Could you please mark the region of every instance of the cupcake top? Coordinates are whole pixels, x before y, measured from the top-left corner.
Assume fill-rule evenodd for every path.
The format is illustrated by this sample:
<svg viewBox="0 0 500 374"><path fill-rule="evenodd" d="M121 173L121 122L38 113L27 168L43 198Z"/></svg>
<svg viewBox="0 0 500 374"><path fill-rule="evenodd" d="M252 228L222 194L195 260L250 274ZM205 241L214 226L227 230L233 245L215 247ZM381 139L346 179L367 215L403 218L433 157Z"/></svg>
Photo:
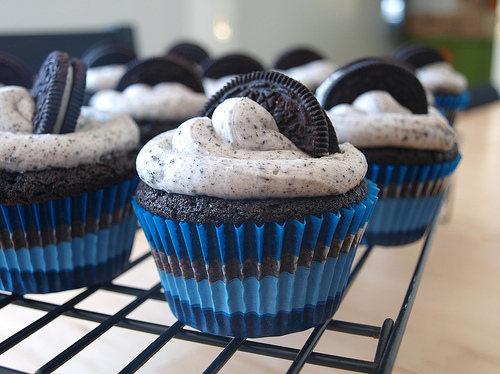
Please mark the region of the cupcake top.
<svg viewBox="0 0 500 374"><path fill-rule="evenodd" d="M100 110L118 113L125 113L137 120L183 120L194 116L203 105L207 99L204 93L200 78L190 65L174 57L151 58L135 61L128 66L126 73L122 76L115 89L102 90L93 95L89 102L90 106Z"/></svg>
<svg viewBox="0 0 500 374"><path fill-rule="evenodd" d="M458 94L464 92L468 86L468 80L463 74L455 70L453 66L447 61L443 57L437 49L427 46L419 44L404 44L396 49L393 54L396 59L407 64L414 69L415 74L425 88L434 94Z"/></svg>
<svg viewBox="0 0 500 374"><path fill-rule="evenodd" d="M318 100L328 108L327 113L335 128L339 141L348 142L359 148L372 148L389 147L448 152L455 145L456 141L454 130L436 108L428 105L424 89L418 79L407 69L391 62L375 59L366 59L348 64L337 71L318 89Z"/></svg>
<svg viewBox="0 0 500 374"><path fill-rule="evenodd" d="M330 60L325 58L317 52L308 48L294 48L286 51L279 56L274 64L272 69L285 74L303 84L312 91L315 91L319 85L338 67Z"/></svg>
<svg viewBox="0 0 500 374"><path fill-rule="evenodd" d="M11 172L39 171L56 168L68 168L95 163L117 156L138 148L139 142L139 129L129 116L98 112L89 108L82 108L86 66L80 60L71 58L65 52L53 51L44 61L31 90L18 86L7 86L0 88L0 137L2 146L0 148L0 170Z"/></svg>
<svg viewBox="0 0 500 374"><path fill-rule="evenodd" d="M435 94L444 93L462 93L468 88L468 80L464 75L454 69L454 68L450 63L443 61L428 64L419 68L415 68L415 74L425 88Z"/></svg>
<svg viewBox="0 0 500 374"><path fill-rule="evenodd" d="M233 97L221 97L213 112L209 111L209 116L196 117L185 122L175 129L159 135L148 142L139 153L137 160L137 169L140 179L154 189L192 196L202 195L227 199L252 199L326 196L343 194L360 184L367 170L366 158L350 144L341 144L336 152L318 157L302 150L281 132L275 118L280 118L275 108L266 108L253 100L233 92ZM292 80L277 73L248 75L250 82L257 82L258 89L274 78L285 79L278 84L283 90ZM305 111L314 111L322 109L310 102L309 96L301 107ZM252 87L241 85L247 94ZM293 80L293 88L303 86ZM318 136L317 132L307 136ZM312 98L312 93L304 88Z"/></svg>
<svg viewBox="0 0 500 374"><path fill-rule="evenodd" d="M378 90L363 93L351 104L339 104L331 108L327 113L335 127L339 141L349 142L359 148L394 147L424 150L446 151L452 148L456 141L454 131L448 122L436 108L430 106L428 114L414 114L408 109L401 105L387 92Z"/></svg>
<svg viewBox="0 0 500 374"><path fill-rule="evenodd" d="M73 132L62 134L45 133L36 135L33 130L33 120L36 106L34 98L27 89L15 86L7 86L0 89L0 137L2 146L0 148L0 169L12 172L34 171L55 168L69 168L81 165L96 163L104 159L130 151L139 147L139 131L136 123L128 116L120 114L103 113L87 107L83 107Z"/></svg>
<svg viewBox="0 0 500 374"><path fill-rule="evenodd" d="M196 114L206 101L207 97L202 93L195 92L184 84L176 82L162 82L152 86L142 83L133 84L124 89L122 92L114 90L103 90L96 93L90 100L89 105L100 110L121 113L125 113L137 120L146 120L150 119L159 120L183 120Z"/></svg>
<svg viewBox="0 0 500 374"><path fill-rule="evenodd" d="M93 92L105 89L114 89L122 76L126 71L128 63L136 58L135 50L130 46L114 41L103 40L89 47L82 55L81 59L87 66L86 87L88 91Z"/></svg>

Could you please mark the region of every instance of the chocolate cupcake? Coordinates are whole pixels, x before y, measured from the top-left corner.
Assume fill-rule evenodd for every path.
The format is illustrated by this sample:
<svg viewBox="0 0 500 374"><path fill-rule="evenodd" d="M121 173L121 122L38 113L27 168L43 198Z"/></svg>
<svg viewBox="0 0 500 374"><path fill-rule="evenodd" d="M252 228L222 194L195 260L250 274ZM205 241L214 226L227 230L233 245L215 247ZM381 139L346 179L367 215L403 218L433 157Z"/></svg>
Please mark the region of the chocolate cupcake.
<svg viewBox="0 0 500 374"><path fill-rule="evenodd" d="M339 306L357 247L376 200L377 190L373 183L364 180L367 165L364 156L350 144L338 144L331 124L311 92L303 85L278 72L255 72L237 77L211 98L197 116L185 122L176 129L162 134L148 142L138 154L137 168L141 181L132 203L151 247L170 308L178 319L189 326L214 334L241 337L257 337L281 335L307 329L330 319ZM281 130L290 128L286 137Z"/></svg>
<svg viewBox="0 0 500 374"><path fill-rule="evenodd" d="M133 117L138 124L141 132L141 142L143 143L161 133L176 127L185 120L195 115L207 100L200 77L192 65L183 59L172 56L135 59L128 64L126 72L121 78L115 89L98 91L91 99L89 105L97 109L118 113L125 113Z"/></svg>
<svg viewBox="0 0 500 374"><path fill-rule="evenodd" d="M389 246L403 245L420 239L436 216L450 177L460 160L455 133L444 116L434 107L428 105L424 88L412 72L401 65L385 59L367 58L349 63L337 70L319 87L316 93L319 102L324 106L334 126L340 141L351 143L364 153L368 162L367 178L377 183L381 191L378 201L363 238L367 243Z"/></svg>
<svg viewBox="0 0 500 374"><path fill-rule="evenodd" d="M273 65L272 70L283 73L305 85L309 89L314 92L319 86L338 66L318 52L308 47L297 47L286 50L279 55Z"/></svg>
<svg viewBox="0 0 500 374"><path fill-rule="evenodd" d="M137 220L131 206L131 199L138 182L134 164L139 146L139 129L130 116L100 112L81 106L85 88L85 63L59 51L54 51L45 59L31 90L18 86L7 86L0 88L0 221L0 289L18 294L54 292L88 286L107 281L121 273L127 267L137 225Z"/></svg>
<svg viewBox="0 0 500 374"><path fill-rule="evenodd" d="M466 108L470 100L470 95L467 78L461 73L455 70L452 64L445 60L439 50L425 45L412 43L408 43L400 46L393 52L393 56L398 60L407 64L413 69L415 74L422 84L432 95L433 103L446 117L453 127L454 121L457 113Z"/></svg>

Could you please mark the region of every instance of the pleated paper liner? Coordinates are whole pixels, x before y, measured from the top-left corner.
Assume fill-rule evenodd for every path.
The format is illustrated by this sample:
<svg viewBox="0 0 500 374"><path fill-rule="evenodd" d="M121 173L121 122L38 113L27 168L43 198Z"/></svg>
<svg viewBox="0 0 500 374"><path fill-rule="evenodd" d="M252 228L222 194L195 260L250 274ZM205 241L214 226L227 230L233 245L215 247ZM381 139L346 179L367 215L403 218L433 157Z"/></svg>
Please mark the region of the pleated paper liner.
<svg viewBox="0 0 500 374"><path fill-rule="evenodd" d="M470 101L471 97L470 91L466 91L460 94L438 94L434 95L434 104L439 110L447 119L452 127L453 126L457 113L465 109Z"/></svg>
<svg viewBox="0 0 500 374"><path fill-rule="evenodd" d="M420 239L435 218L449 182L450 177L460 161L460 155L452 161L430 165L418 165L414 166L371 164L366 177L377 183L380 190L379 198L369 222L363 237L363 243L371 245L397 246L411 243Z"/></svg>
<svg viewBox="0 0 500 374"><path fill-rule="evenodd" d="M107 281L120 274L127 267L137 227L137 220L131 205L131 200L139 179L134 178L92 193L37 204L1 206L0 223L0 289L18 294L35 293L47 293L89 286Z"/></svg>
<svg viewBox="0 0 500 374"><path fill-rule="evenodd" d="M167 300L173 313L181 322L205 332L220 335L243 337L258 337L280 335L304 330L322 323L333 316L338 307L344 291L356 249L373 209L378 191L375 185L369 181L369 194L365 200L334 213L326 212L319 217L309 215L300 220L288 220L284 222L272 222L259 225L249 222L238 225L229 224L215 225L173 221L151 214L133 201L133 205L141 225L150 244Z"/></svg>

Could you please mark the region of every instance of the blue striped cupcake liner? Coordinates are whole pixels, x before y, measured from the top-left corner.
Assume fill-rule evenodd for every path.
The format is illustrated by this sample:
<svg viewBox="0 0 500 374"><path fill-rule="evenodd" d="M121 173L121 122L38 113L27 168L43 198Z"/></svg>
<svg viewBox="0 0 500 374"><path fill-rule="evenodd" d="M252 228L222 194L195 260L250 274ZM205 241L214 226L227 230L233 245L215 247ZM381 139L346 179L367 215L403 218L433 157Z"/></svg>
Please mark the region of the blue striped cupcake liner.
<svg viewBox="0 0 500 374"><path fill-rule="evenodd" d="M465 109L470 101L471 97L470 91L466 91L460 94L434 94L434 104L437 109L446 117L452 127L454 125L454 121L457 113Z"/></svg>
<svg viewBox="0 0 500 374"><path fill-rule="evenodd" d="M250 222L239 224L198 224L170 220L150 213L133 200L132 204L150 245L156 263L166 299L175 317L185 324L211 334L239 337L258 337L282 335L307 329L320 324L331 318L338 308L344 292L356 250L376 202L378 190L373 182L369 182L369 195L361 202L335 212L325 212L320 216L307 215L301 220L287 220L283 222L271 222L258 225Z"/></svg>
<svg viewBox="0 0 500 374"><path fill-rule="evenodd" d="M89 286L108 281L122 272L128 266L129 258L137 227L137 220L131 205L132 196L138 183L138 177L134 178L91 193L36 204L0 206L0 289L17 294L55 292Z"/></svg>
<svg viewBox="0 0 500 374"><path fill-rule="evenodd" d="M445 194L446 189L449 183L449 178L456 168L461 158L460 154L453 161L428 165L417 165L413 166L382 164L370 164L366 177L377 183L380 190L379 198L364 234L362 242L369 245L397 246L411 243L420 239L424 234L435 218Z"/></svg>

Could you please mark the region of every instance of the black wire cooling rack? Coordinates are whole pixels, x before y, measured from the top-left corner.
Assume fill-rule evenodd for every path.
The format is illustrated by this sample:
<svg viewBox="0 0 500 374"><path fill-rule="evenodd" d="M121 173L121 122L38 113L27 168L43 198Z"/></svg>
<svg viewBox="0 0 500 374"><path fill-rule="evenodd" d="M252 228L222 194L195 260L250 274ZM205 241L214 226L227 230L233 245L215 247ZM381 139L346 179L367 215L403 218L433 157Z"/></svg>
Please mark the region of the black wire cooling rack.
<svg viewBox="0 0 500 374"><path fill-rule="evenodd" d="M219 354L203 372L208 373L218 373L237 351L291 361L287 373L299 373L306 363L361 373L391 373L404 333L422 275L436 226L435 222L426 236L412 276L396 320L388 318L379 326L347 322L333 319L313 329L301 349L238 338L215 336L187 328L179 321L169 325L154 323L128 317L129 314L148 300L165 302L160 283L156 284L149 289L118 285L113 282L80 290L76 295L63 303L55 303L34 298L29 295L23 296L0 292L0 310L15 305L44 312L43 316L30 323L0 343L0 356L5 353L62 316L94 322L97 326L40 367L35 373L52 373L69 361L113 327L118 327L144 333L152 334L157 337L135 357L128 358L130 362L118 373L134 373L144 365L167 343L173 339L177 339L222 348ZM329 331L335 331L360 336L378 339L373 361L352 358L322 353L313 351L323 335ZM113 314L91 311L76 306L99 290L104 290L111 293L131 297L132 301ZM352 270L347 286L347 292L360 272L374 247L360 247L359 250L364 250ZM150 257L149 252L131 263L128 272ZM27 373L15 368L0 366L0 373Z"/></svg>

